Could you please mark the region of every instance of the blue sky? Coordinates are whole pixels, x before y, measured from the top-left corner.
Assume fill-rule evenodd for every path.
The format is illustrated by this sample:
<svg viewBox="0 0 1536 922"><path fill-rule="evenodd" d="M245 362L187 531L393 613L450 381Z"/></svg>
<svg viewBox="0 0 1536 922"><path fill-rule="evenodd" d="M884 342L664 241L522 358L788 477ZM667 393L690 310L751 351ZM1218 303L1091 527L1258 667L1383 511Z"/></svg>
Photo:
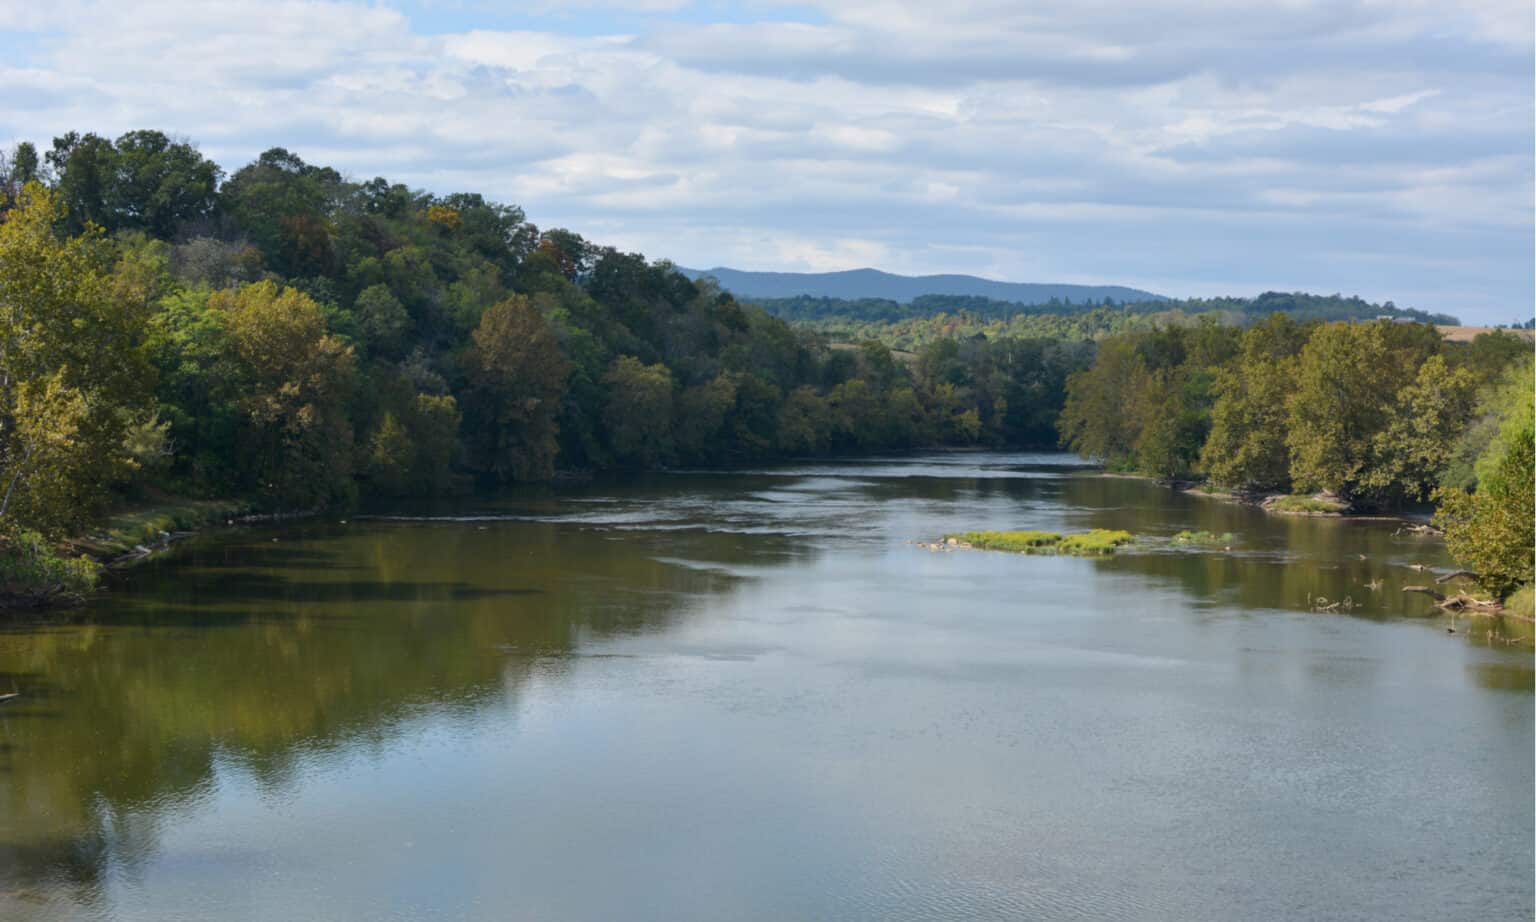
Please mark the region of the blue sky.
<svg viewBox="0 0 1536 922"><path fill-rule="evenodd" d="M1175 295L1253 294L1266 289L1353 293L1491 322L1530 318L1533 304L1533 12L1529 0L1268 0L1095 0L737 3L666 0L543 0L513 5L466 0L373 2L0 1L0 146L78 129L110 134L150 126L189 138L230 170L279 144L359 178L381 175L437 192L476 191L523 206L540 226L567 226L594 240L693 266L820 271L868 266L904 273L964 272L1017 281L1121 283Z"/></svg>

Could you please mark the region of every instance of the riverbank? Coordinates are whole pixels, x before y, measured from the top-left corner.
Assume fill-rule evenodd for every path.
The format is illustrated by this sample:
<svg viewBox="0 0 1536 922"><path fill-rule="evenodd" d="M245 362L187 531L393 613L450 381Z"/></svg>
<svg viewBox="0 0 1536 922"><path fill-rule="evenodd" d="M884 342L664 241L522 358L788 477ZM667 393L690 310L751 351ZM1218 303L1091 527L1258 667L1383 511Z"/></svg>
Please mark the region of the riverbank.
<svg viewBox="0 0 1536 922"><path fill-rule="evenodd" d="M1421 526L1426 518L1407 513L1387 514L1354 510L1348 503L1329 493L1295 494L1260 492L1225 491L1197 481L1173 481L1137 473L1099 471L1094 476L1109 479L1139 480L1164 486L1176 492L1256 507L1277 515L1348 518L1366 520L1402 521Z"/></svg>
<svg viewBox="0 0 1536 922"><path fill-rule="evenodd" d="M230 499L206 499L157 494L120 505L86 534L52 545L27 532L12 540L0 568L0 610L34 610L69 607L83 603L99 586L101 577L108 571L124 568L164 551L174 543L211 528L262 523L313 516L315 510L293 513L257 513L251 501Z"/></svg>
<svg viewBox="0 0 1536 922"><path fill-rule="evenodd" d="M230 524L251 514L254 507L246 501L219 499L199 499L166 495L150 497L120 507L107 516L100 528L64 543L73 553L85 555L106 567L123 566L162 550L173 542L213 525Z"/></svg>

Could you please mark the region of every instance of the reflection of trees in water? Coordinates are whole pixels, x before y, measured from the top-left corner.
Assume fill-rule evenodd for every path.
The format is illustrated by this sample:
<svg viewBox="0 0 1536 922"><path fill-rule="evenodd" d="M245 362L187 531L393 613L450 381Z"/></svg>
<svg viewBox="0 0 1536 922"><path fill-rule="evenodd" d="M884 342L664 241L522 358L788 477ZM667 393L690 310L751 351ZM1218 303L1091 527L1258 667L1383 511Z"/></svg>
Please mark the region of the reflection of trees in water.
<svg viewBox="0 0 1536 922"><path fill-rule="evenodd" d="M1244 504L1182 493L1137 480L1106 478L1075 479L1066 501L1076 507L1082 528L1121 528L1148 539L1165 539L1184 529L1234 535L1231 546L1171 548L1121 554L1100 564L1112 570L1134 572L1173 582L1194 598L1249 608L1309 609L1311 600L1321 596L1332 602L1347 598L1354 604L1353 615L1376 618L1430 614L1422 599L1404 595L1401 586L1431 582L1435 575L1409 569L1409 563L1449 568L1450 562L1440 542L1398 533L1400 521L1274 515Z"/></svg>
<svg viewBox="0 0 1536 922"><path fill-rule="evenodd" d="M738 535L625 536L545 525L369 525L311 526L280 533L279 543L250 535L199 542L165 564L146 566L76 625L14 625L0 636L0 685L24 692L0 712L0 892L48 884L91 900L110 864L128 869L154 852L158 819L207 795L217 764L237 764L264 788L283 789L305 761L362 744L385 745L425 712L477 712L517 694L540 657L563 656L587 639L666 630L698 596L728 591L738 580L725 571L664 564L656 556L686 557L722 566L763 561Z"/></svg>

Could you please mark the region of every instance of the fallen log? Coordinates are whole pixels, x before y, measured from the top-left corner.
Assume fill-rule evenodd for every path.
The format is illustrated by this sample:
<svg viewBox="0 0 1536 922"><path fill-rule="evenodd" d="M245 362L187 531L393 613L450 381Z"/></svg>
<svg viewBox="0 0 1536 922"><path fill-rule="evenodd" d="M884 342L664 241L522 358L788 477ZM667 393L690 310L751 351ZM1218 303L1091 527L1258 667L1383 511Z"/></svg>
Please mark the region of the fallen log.
<svg viewBox="0 0 1536 922"><path fill-rule="evenodd" d="M1424 586L1404 586L1403 591L1429 595L1434 599L1437 606L1443 610L1456 612L1465 611L1495 613L1500 613L1504 610L1502 604L1494 600L1477 599L1459 591L1455 596L1447 597L1430 587Z"/></svg>
<svg viewBox="0 0 1536 922"><path fill-rule="evenodd" d="M1475 580L1479 578L1479 574L1471 571L1463 570L1459 570L1452 573L1439 577L1434 581L1438 584L1443 584L1454 579L1465 577Z"/></svg>

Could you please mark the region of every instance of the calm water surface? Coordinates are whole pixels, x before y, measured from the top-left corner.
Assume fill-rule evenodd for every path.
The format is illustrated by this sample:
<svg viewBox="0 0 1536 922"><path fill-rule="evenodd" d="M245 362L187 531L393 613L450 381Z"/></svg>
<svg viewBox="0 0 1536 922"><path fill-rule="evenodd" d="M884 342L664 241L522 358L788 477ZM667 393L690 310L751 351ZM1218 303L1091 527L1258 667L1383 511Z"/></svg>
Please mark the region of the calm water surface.
<svg viewBox="0 0 1536 922"><path fill-rule="evenodd" d="M0 631L0 689L24 696L0 707L0 919L952 920L957 919L1530 919L1533 911L1533 657L1488 620L1451 622L1399 588L1451 567L1439 542L1394 533L1399 523L1286 518L1090 472L1056 455L970 454L659 476L384 512L387 516L208 534L133 572L70 623L10 624ZM1127 529L1147 537L1142 549L1106 561L930 550L907 543L966 528ZM1235 533L1230 550L1179 550L1165 540L1186 527ZM1350 614L1311 613L1316 596L1355 603Z"/></svg>

